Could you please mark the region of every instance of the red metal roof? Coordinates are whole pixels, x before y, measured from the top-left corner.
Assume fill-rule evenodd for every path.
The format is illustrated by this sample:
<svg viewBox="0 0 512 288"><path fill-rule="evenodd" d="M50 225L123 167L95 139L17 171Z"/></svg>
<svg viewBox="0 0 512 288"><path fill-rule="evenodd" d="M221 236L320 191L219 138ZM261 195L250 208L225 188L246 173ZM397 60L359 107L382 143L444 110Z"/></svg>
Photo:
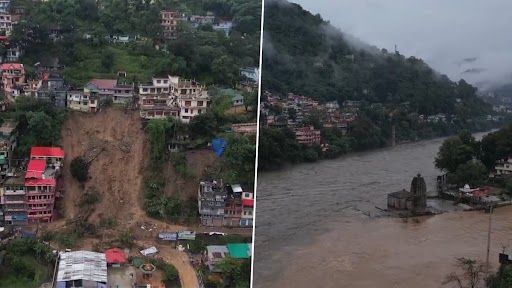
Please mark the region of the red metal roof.
<svg viewBox="0 0 512 288"><path fill-rule="evenodd" d="M254 199L243 199L242 203L244 207L253 207L254 203Z"/></svg>
<svg viewBox="0 0 512 288"><path fill-rule="evenodd" d="M1 64L0 67L1 70L23 70L24 68L23 64L19 63L3 63L5 64Z"/></svg>
<svg viewBox="0 0 512 288"><path fill-rule="evenodd" d="M125 255L124 251L118 248L112 248L105 251L106 259L108 264L119 263L126 263L127 261L126 255Z"/></svg>
<svg viewBox="0 0 512 288"><path fill-rule="evenodd" d="M59 147L32 147L31 150L31 157L49 157L64 158L65 153L63 149Z"/></svg>
<svg viewBox="0 0 512 288"><path fill-rule="evenodd" d="M25 184L25 186L56 186L56 179L51 178L49 179L41 179L29 178L31 179L26 179Z"/></svg>
<svg viewBox="0 0 512 288"><path fill-rule="evenodd" d="M46 162L47 161L43 160L34 159L29 161L27 168L27 172L25 178L36 178L41 179L43 173L46 168Z"/></svg>

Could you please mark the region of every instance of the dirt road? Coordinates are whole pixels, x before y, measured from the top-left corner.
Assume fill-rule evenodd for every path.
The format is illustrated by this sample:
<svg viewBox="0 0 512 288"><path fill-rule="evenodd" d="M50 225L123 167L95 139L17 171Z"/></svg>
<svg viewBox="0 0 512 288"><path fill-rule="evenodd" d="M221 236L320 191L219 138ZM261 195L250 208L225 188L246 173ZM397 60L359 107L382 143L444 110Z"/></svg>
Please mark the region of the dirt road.
<svg viewBox="0 0 512 288"><path fill-rule="evenodd" d="M191 264L188 256L185 252L181 252L168 245L155 245L154 243L146 241L139 241L136 243L144 247L155 246L159 251L156 257L162 257L164 261L173 265L177 270L179 274L181 285L181 287L186 288L199 288L199 283L195 269L193 268Z"/></svg>

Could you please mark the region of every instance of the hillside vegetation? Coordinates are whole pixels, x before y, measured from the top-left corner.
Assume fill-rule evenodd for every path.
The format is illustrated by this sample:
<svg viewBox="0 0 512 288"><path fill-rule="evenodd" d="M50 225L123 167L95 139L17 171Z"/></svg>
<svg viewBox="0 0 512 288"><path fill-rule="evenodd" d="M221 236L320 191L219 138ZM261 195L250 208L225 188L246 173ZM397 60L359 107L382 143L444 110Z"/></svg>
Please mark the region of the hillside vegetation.
<svg viewBox="0 0 512 288"><path fill-rule="evenodd" d="M362 100L372 103L400 104L408 101L412 111L427 115L439 113L456 114L466 118L488 112L490 107L475 96L476 89L464 81L454 82L430 68L424 61L415 57L406 57L398 53L381 50L356 40L333 27L318 15L313 15L302 9L299 5L286 3L282 1L271 1L266 4L265 23L265 44L262 74L264 89L282 93L294 92L322 101L337 100L341 103L345 100ZM460 99L460 106L455 99Z"/></svg>
<svg viewBox="0 0 512 288"><path fill-rule="evenodd" d="M239 80L239 67L258 66L259 54L260 2L253 0L234 1L228 0L185 1L174 1L170 0L154 1L112 0L97 1L91 0L52 0L40 2L17 0L12 5L24 7L25 12L20 23L15 26L11 40L24 48L23 64L32 72L36 63L49 58L59 58L61 64L65 66L64 75L67 82L79 87L94 77L115 77L118 71L127 71L129 81L144 82L150 80L152 75L164 75L168 73L198 80L207 85L214 84L232 86ZM235 25L229 37L207 25L193 29L187 21L181 21L177 40L163 41L160 23L160 11L166 9L177 10L186 15L204 15L208 12L212 12L220 19L231 19ZM118 36L130 36L132 40L127 44L113 43L108 39ZM57 33L57 39L52 33Z"/></svg>
<svg viewBox="0 0 512 288"><path fill-rule="evenodd" d="M331 149L326 154L317 146L308 147L297 144L290 129L262 128L260 139L259 167L263 169L277 167L287 162L301 162L334 157L353 151L362 151L386 146L394 143L392 130L396 131L395 140L399 143L455 134L466 129L473 131L483 131L502 124L506 120L489 120L493 108L477 96L477 89L462 79L456 82L435 71L422 60L414 56L406 57L397 51L392 52L369 45L334 27L318 15L313 15L299 5L279 0L265 2L265 26L262 69L262 90L283 97L290 93L306 96L322 103L337 101L344 111L343 103L347 100L361 101L355 121L350 122L346 133L336 129L323 127L318 115L310 114L302 125L312 125L321 130L322 142L330 145ZM425 121L430 116L444 119L440 121ZM279 107L270 107L275 112Z"/></svg>

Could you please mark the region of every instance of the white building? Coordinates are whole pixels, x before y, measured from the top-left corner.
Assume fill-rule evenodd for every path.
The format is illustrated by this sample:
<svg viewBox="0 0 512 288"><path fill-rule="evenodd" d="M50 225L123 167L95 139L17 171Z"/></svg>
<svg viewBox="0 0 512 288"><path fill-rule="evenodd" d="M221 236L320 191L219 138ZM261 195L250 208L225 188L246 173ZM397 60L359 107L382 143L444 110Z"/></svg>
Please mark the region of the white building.
<svg viewBox="0 0 512 288"><path fill-rule="evenodd" d="M139 95L145 95L164 94L168 94L170 85L169 82L169 78L153 78L151 84L143 84L139 85Z"/></svg>
<svg viewBox="0 0 512 288"><path fill-rule="evenodd" d="M508 175L512 174L512 157L508 157L505 159L503 159L496 162L495 167L495 175L497 176Z"/></svg>
<svg viewBox="0 0 512 288"><path fill-rule="evenodd" d="M185 123L189 123L192 118L205 112L210 105L210 98L205 86L203 86L194 80L188 80L175 76L169 76L171 96L175 98L177 104L180 109L180 120Z"/></svg>
<svg viewBox="0 0 512 288"><path fill-rule="evenodd" d="M98 110L99 101L96 96L92 95L88 93L84 93L83 91L66 91L66 106L70 109L78 111L87 112L94 112Z"/></svg>
<svg viewBox="0 0 512 288"><path fill-rule="evenodd" d="M240 71L240 75L249 79L254 82L258 82L259 80L259 69L256 67L248 67L244 68L241 68Z"/></svg>
<svg viewBox="0 0 512 288"><path fill-rule="evenodd" d="M13 25L12 21L12 17L10 14L4 13L0 13L0 31L5 33L5 35L9 36L12 32L12 27Z"/></svg>

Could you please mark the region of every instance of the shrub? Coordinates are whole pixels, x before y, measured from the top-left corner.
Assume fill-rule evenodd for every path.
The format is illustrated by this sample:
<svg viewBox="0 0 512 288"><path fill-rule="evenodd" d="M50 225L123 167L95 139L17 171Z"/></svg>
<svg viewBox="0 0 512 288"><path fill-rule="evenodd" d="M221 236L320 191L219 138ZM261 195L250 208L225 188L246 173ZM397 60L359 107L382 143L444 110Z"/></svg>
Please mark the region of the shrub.
<svg viewBox="0 0 512 288"><path fill-rule="evenodd" d="M83 183L88 180L88 175L89 165L81 156L74 158L71 162L70 167L71 173L74 178L81 183Z"/></svg>

